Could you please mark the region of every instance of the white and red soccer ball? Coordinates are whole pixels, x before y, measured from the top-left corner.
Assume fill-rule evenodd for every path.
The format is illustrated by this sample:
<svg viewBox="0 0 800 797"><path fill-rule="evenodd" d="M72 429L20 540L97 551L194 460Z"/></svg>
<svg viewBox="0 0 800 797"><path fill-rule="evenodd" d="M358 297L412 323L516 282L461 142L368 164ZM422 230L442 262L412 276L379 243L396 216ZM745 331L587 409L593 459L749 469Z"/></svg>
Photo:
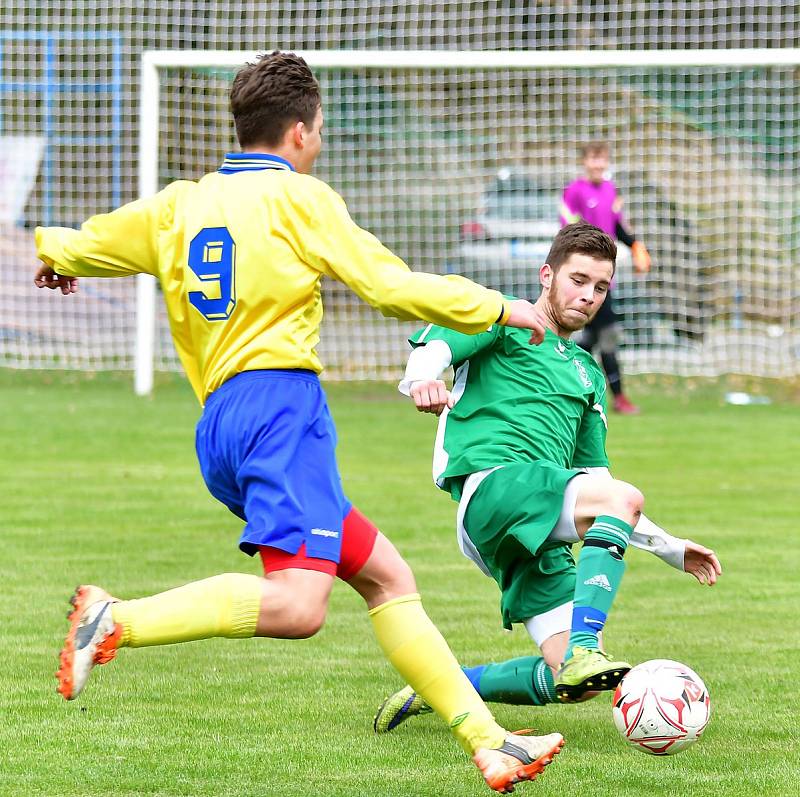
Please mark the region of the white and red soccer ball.
<svg viewBox="0 0 800 797"><path fill-rule="evenodd" d="M613 716L616 727L628 743L634 748L653 755L670 755L686 749L700 738L710 718L711 707L709 693L702 680L693 670L681 663L671 660L659 659L645 662L631 669L617 687L613 701Z"/></svg>

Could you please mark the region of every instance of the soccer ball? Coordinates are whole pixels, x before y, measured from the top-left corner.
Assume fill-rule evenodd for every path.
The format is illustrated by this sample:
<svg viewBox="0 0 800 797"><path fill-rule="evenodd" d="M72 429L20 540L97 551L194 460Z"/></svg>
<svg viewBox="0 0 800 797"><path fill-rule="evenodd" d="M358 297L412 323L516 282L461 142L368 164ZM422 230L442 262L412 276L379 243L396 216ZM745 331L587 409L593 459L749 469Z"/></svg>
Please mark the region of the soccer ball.
<svg viewBox="0 0 800 797"><path fill-rule="evenodd" d="M711 708L709 693L700 677L686 665L672 660L659 659L645 662L631 669L617 687L613 701L613 716L616 727L628 743L636 749L655 755L671 755L686 749L700 738L709 720Z"/></svg>

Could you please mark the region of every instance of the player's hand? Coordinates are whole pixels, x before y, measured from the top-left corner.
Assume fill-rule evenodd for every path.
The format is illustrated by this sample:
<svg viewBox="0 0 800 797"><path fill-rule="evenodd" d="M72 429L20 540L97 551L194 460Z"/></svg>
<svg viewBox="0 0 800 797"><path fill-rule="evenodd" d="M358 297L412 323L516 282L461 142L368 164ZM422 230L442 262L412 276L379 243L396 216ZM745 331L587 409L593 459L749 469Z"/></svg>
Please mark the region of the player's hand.
<svg viewBox="0 0 800 797"><path fill-rule="evenodd" d="M33 281L38 288L48 288L52 290L60 289L63 295L75 294L78 290L78 279L74 277L69 277L58 274L49 266L43 264L39 266Z"/></svg>
<svg viewBox="0 0 800 797"><path fill-rule="evenodd" d="M651 267L651 258L648 251L644 245L638 241L634 241L631 247L632 260L635 271L640 274L644 274L649 272Z"/></svg>
<svg viewBox="0 0 800 797"><path fill-rule="evenodd" d="M438 416L442 413L445 407L452 408L455 403L451 393L446 388L444 381L440 380L420 380L414 382L410 388L409 394L417 407L418 411L432 413Z"/></svg>
<svg viewBox="0 0 800 797"><path fill-rule="evenodd" d="M509 306L510 312L510 316L506 322L506 326L529 329L531 333L529 342L536 345L540 344L544 339L546 326L542 315L534 305L526 300L519 299L511 301Z"/></svg>
<svg viewBox="0 0 800 797"><path fill-rule="evenodd" d="M684 555L684 571L694 576L700 584L706 584L711 586L716 583L717 579L723 572L719 561L713 550L709 549L690 540L687 540Z"/></svg>

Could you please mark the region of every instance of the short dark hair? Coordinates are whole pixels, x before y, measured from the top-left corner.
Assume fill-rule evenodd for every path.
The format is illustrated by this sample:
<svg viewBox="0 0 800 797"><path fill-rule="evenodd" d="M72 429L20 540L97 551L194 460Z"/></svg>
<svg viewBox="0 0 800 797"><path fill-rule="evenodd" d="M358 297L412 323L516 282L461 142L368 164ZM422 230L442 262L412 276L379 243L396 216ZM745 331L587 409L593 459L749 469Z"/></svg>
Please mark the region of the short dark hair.
<svg viewBox="0 0 800 797"><path fill-rule="evenodd" d="M572 254L583 254L598 260L606 260L611 262L614 269L616 265L617 246L611 237L595 226L582 221L564 226L557 234L554 239L546 261L555 272Z"/></svg>
<svg viewBox="0 0 800 797"><path fill-rule="evenodd" d="M289 126L299 121L311 126L321 104L320 87L305 60L296 54L275 51L261 56L255 63L248 64L238 71L233 81L230 93L230 102L238 140L242 148L258 144L277 146Z"/></svg>
<svg viewBox="0 0 800 797"><path fill-rule="evenodd" d="M583 160L590 155L604 154L606 155L610 154L610 147L607 141L595 140L594 141L586 142L581 149L581 156Z"/></svg>

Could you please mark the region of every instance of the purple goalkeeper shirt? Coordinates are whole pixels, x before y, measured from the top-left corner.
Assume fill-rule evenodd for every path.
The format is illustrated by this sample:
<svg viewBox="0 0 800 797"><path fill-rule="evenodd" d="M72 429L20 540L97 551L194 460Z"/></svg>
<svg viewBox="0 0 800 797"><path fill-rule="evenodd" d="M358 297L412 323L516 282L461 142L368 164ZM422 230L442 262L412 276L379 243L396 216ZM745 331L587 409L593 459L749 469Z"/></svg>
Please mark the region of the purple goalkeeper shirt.
<svg viewBox="0 0 800 797"><path fill-rule="evenodd" d="M569 184L565 189L563 194L560 218L562 226L580 220L585 221L596 226L616 240L616 223L622 223L622 215L620 211L615 211L614 207L617 197L616 188L612 180L605 180L597 185L584 178L580 178Z"/></svg>

